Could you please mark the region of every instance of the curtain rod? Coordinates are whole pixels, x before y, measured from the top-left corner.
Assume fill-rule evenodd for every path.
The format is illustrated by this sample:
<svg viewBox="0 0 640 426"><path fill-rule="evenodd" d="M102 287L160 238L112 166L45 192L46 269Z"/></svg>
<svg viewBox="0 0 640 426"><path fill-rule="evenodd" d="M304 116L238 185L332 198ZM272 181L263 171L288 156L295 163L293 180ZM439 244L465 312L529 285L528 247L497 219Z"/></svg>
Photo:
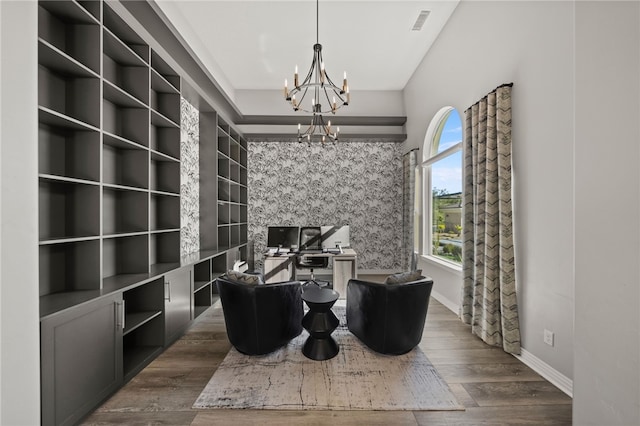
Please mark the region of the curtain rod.
<svg viewBox="0 0 640 426"><path fill-rule="evenodd" d="M498 86L494 89L488 93L478 101L473 104L465 110L465 113L474 106L479 103L483 100L485 99L491 94L495 92L499 89L505 87L512 87L514 83L512 82L508 83L505 83Z"/></svg>

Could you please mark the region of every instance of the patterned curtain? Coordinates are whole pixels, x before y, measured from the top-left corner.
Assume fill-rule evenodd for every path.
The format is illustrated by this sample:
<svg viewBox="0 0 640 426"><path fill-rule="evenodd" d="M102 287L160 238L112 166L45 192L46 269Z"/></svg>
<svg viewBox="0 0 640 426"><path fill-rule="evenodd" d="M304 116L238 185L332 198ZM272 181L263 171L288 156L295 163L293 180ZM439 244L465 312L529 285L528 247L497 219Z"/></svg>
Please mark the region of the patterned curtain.
<svg viewBox="0 0 640 426"><path fill-rule="evenodd" d="M413 270L417 267L414 260L414 213L415 191L415 177L417 161L417 148L403 155L403 223L402 246L402 269L406 271Z"/></svg>
<svg viewBox="0 0 640 426"><path fill-rule="evenodd" d="M512 226L511 145L511 84L499 87L465 111L464 203L463 216L463 295L461 316L463 321L472 326L472 332L491 345L500 346L508 353L520 354L520 336L516 292L515 268Z"/></svg>

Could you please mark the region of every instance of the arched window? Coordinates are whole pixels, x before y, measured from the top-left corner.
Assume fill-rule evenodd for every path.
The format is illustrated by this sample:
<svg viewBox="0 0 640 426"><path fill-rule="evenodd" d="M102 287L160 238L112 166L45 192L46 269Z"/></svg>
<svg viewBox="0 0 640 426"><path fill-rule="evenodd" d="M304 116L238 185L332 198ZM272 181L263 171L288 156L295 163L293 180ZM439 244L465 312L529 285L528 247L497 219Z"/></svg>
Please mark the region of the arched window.
<svg viewBox="0 0 640 426"><path fill-rule="evenodd" d="M433 118L426 133L423 149L423 183L422 187L423 201L422 227L423 231L422 254L458 264L462 264L462 127L461 115L452 107L443 107Z"/></svg>

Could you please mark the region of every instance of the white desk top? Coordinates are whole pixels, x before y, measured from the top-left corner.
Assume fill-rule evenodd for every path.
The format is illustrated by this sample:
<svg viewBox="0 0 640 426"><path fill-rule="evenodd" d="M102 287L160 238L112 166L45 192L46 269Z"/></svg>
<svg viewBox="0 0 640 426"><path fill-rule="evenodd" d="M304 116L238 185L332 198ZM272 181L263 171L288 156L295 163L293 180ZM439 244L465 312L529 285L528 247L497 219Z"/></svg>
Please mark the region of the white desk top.
<svg viewBox="0 0 640 426"><path fill-rule="evenodd" d="M290 256L299 255L307 257L357 257L356 251L350 248L345 248L342 253L331 253L327 252L315 253L307 253L293 252L281 253L277 255L266 252L264 254L265 257L283 257Z"/></svg>

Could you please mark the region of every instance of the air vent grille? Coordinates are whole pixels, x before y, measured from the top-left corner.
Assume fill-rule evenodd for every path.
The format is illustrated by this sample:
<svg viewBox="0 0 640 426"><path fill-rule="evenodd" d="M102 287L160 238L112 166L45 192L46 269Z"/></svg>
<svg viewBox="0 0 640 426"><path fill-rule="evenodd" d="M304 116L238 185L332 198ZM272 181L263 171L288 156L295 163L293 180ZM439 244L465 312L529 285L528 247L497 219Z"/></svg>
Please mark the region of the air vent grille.
<svg viewBox="0 0 640 426"><path fill-rule="evenodd" d="M422 29L425 22L430 13L430 11L426 10L421 10L412 28L412 31L419 31Z"/></svg>

